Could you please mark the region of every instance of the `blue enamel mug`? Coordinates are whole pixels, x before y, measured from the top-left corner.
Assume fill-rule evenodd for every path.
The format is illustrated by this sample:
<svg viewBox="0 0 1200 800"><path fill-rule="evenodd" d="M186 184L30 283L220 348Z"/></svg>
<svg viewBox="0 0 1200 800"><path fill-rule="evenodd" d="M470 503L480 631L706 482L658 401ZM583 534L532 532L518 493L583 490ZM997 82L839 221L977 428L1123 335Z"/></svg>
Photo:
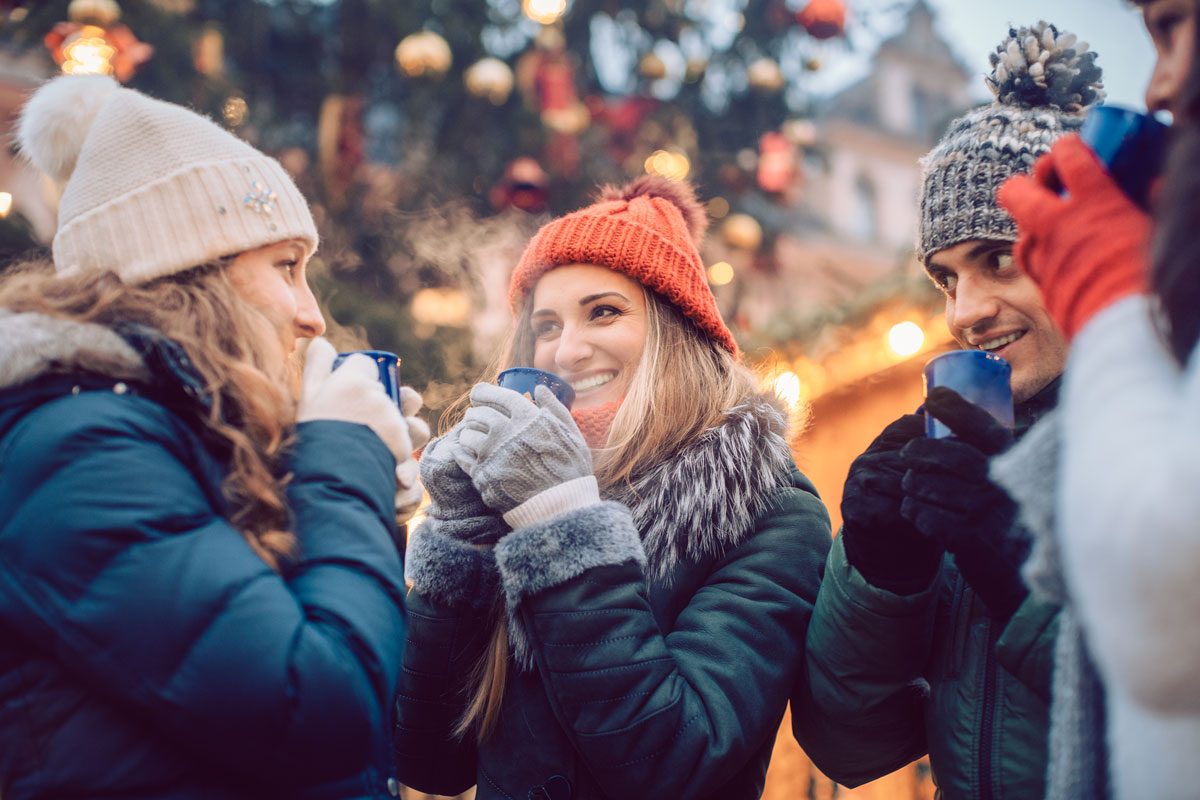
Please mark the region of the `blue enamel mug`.
<svg viewBox="0 0 1200 800"><path fill-rule="evenodd" d="M1014 411L1011 384L1011 365L1001 356L978 350L960 350L941 354L930 360L924 368L925 395L934 387L946 387L955 391L965 399L989 412L997 421L1011 429L1014 425ZM946 438L954 435L949 428L926 412L926 437L935 439Z"/></svg>
<svg viewBox="0 0 1200 800"><path fill-rule="evenodd" d="M399 405L400 399L400 387L398 371L399 359L398 355L386 351L370 350L361 350L337 354L332 368L336 369L350 355L361 354L370 358L376 363L379 379L389 397Z"/></svg>
<svg viewBox="0 0 1200 800"><path fill-rule="evenodd" d="M566 380L552 373L531 367L509 368L499 374L497 382L501 387L515 391L533 398L535 388L539 385L546 386L566 408L570 409L575 399L576 394L574 390Z"/></svg>
<svg viewBox="0 0 1200 800"><path fill-rule="evenodd" d="M1163 168L1170 128L1152 116L1117 106L1097 106L1089 111L1080 130L1080 137L1092 150L1127 196L1143 208L1148 208L1150 187Z"/></svg>

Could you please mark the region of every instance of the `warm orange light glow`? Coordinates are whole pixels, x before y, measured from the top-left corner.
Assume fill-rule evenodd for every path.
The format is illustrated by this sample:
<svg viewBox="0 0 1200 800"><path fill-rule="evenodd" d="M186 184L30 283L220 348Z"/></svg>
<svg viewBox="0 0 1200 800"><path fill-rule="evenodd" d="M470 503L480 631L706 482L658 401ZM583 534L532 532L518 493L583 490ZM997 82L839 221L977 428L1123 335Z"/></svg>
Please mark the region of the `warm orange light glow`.
<svg viewBox="0 0 1200 800"><path fill-rule="evenodd" d="M892 352L899 356L906 357L914 355L920 351L925 341L925 334L923 329L917 324L911 321L903 321L892 326L887 335L888 345Z"/></svg>
<svg viewBox="0 0 1200 800"><path fill-rule="evenodd" d="M523 0L522 5L523 12L532 20L543 25L549 25L554 23L564 14L566 7L566 0Z"/></svg>
<svg viewBox="0 0 1200 800"><path fill-rule="evenodd" d="M787 404L790 409L794 409L799 406L802 398L802 385L800 377L793 371L784 371L775 377L771 384L775 394Z"/></svg>
<svg viewBox="0 0 1200 800"><path fill-rule="evenodd" d="M663 177L673 180L684 180L690 172L690 162L685 154L663 150L657 150L648 157L644 164L645 171L649 174Z"/></svg>
<svg viewBox="0 0 1200 800"><path fill-rule="evenodd" d="M117 51L105 40L103 28L86 24L75 34L64 41L62 48L63 59L62 70L64 74L77 75L110 75L114 72L112 60Z"/></svg>
<svg viewBox="0 0 1200 800"><path fill-rule="evenodd" d="M708 272L709 281L714 285L720 286L729 284L734 278L734 269L732 265L727 262L721 261L710 266Z"/></svg>
<svg viewBox="0 0 1200 800"><path fill-rule="evenodd" d="M417 322L430 325L461 327L467 324L471 310L470 299L464 291L452 288L425 288L416 292L412 301L411 314Z"/></svg>

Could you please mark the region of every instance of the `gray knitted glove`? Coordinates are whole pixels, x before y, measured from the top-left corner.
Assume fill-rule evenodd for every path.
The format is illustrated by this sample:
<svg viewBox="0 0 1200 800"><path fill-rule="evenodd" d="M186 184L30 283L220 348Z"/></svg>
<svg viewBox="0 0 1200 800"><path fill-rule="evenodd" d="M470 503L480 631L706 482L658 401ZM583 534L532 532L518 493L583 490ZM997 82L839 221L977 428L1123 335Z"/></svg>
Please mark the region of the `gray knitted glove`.
<svg viewBox="0 0 1200 800"><path fill-rule="evenodd" d="M458 436L462 429L461 424L446 435L431 441L425 449L420 460L421 480L429 494L431 502L427 514L432 519L437 520L437 531L451 538L476 545L493 545L510 530L497 512L487 507L468 475L460 468L454 457L454 452L458 447Z"/></svg>
<svg viewBox="0 0 1200 800"><path fill-rule="evenodd" d="M472 407L463 418L458 447L453 450L457 462L470 477L488 506L505 514L547 491L584 478L589 479L597 503L590 451L570 413L545 386L536 387L534 403L518 392L481 382L471 392Z"/></svg>

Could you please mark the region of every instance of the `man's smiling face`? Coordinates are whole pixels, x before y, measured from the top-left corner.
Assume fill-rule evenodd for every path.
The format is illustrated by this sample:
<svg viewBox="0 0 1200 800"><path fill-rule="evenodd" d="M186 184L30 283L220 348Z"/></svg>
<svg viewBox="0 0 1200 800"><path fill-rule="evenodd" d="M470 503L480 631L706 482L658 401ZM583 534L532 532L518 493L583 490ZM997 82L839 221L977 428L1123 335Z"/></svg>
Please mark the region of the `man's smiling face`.
<svg viewBox="0 0 1200 800"><path fill-rule="evenodd" d="M1012 365L1012 385L1015 402L1022 402L1033 396L1062 373L1066 362L1067 343L1046 311L1036 284L1012 262L1012 243L992 240L969 240L933 253L928 257L925 267L930 278L945 295L945 314L950 333L963 348L989 351L1003 357Z"/></svg>

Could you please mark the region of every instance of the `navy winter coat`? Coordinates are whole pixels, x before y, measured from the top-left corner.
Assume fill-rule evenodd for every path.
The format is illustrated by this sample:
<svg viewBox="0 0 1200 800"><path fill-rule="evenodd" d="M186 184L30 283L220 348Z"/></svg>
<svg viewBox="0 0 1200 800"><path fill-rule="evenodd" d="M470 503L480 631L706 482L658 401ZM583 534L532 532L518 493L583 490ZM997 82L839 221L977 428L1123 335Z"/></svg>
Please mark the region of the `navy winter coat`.
<svg viewBox="0 0 1200 800"><path fill-rule="evenodd" d="M278 574L265 565L228 521L220 487L226 468L193 427L161 402L177 384L176 375L150 374L109 330L62 331L67 322L0 313L0 438L0 794L4 799L89 797L144 798L386 797L397 788L390 776L387 736L405 629L401 562L393 541L394 459L368 427L329 421L300 424L291 457L288 496L301 549L297 560ZM113 361L132 365L138 381L88 374L82 368ZM62 353L67 341L89 341L84 351ZM20 335L20 354L3 340Z"/></svg>

